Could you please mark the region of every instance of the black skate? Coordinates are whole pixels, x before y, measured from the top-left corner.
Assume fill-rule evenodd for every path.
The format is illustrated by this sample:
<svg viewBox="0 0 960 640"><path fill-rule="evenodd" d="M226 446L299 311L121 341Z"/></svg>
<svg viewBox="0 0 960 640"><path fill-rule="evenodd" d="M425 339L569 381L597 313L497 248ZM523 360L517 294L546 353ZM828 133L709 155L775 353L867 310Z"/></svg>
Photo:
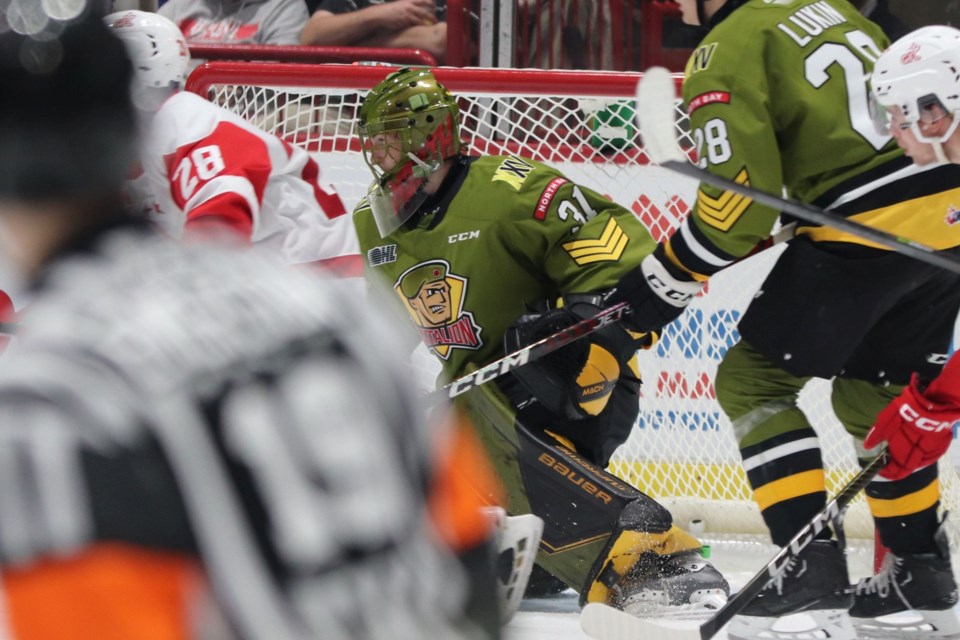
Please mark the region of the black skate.
<svg viewBox="0 0 960 640"><path fill-rule="evenodd" d="M614 605L634 615L642 616L654 613L665 614L664 607L670 607L669 615L674 617L695 616L714 611L725 604L729 595L729 585L720 573L695 550L664 556L648 553L618 586L618 600Z"/></svg>
<svg viewBox="0 0 960 640"><path fill-rule="evenodd" d="M786 640L805 638L829 638L833 640L853 640L856 636L847 612L853 603L853 594L849 582L845 557L835 541L815 540L785 565L776 578L770 580L761 592L730 623L727 636L732 640L753 640L759 638L779 638ZM773 629L780 618L801 612L813 621L813 629L807 623L802 630L791 624L790 630Z"/></svg>
<svg viewBox="0 0 960 640"><path fill-rule="evenodd" d="M850 611L851 618L860 637L869 638L917 638L922 637L960 639L960 622L954 609L958 599L957 587L954 579L946 534L942 525L935 535L935 550L927 553L896 555L888 552L879 574L862 580L856 585L855 602ZM906 612L912 613L887 620L876 620L882 617Z"/></svg>

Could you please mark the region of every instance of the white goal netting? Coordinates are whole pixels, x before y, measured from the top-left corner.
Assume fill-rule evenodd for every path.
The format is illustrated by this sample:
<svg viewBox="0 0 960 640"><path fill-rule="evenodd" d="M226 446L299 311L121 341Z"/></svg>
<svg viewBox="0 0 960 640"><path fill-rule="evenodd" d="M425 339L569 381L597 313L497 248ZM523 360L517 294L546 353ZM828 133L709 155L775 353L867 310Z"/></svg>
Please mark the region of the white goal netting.
<svg viewBox="0 0 960 640"><path fill-rule="evenodd" d="M706 294L698 298L681 318L668 327L655 349L640 354L644 383L639 421L612 463L612 471L670 507L681 525L700 518L707 533L761 533L765 530L742 471L732 429L716 402L713 381L720 358L738 338L736 323L780 251L776 247L729 268L711 280ZM633 211L659 241L688 213L696 195L694 182L648 164L634 130L632 116L634 87L640 74L525 70L439 69L436 76L459 98L462 115L462 134L468 153L516 153L552 164L575 181L597 190ZM385 76L387 69L360 66L223 63L202 66L191 76L191 89L278 135L315 153L326 181L335 185L349 209L365 193L371 175L360 154L354 119L364 92ZM845 433L830 409L828 381L816 380L801 394L801 404L820 436L831 495L858 470L851 438ZM848 537L873 539L873 526L862 496L847 516ZM941 476L944 507L954 511L960 502L955 468L944 461ZM678 102L677 125L686 142L686 119ZM952 539L960 541L960 533L952 531Z"/></svg>

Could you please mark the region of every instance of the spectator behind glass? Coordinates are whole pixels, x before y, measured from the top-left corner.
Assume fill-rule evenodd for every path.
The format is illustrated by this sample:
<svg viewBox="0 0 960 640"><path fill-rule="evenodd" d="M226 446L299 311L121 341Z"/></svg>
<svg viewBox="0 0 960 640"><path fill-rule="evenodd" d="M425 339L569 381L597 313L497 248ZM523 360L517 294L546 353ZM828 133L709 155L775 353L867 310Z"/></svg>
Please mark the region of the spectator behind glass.
<svg viewBox="0 0 960 640"><path fill-rule="evenodd" d="M300 37L300 42L305 45L388 47L402 48L418 48L429 52L440 64L444 63L446 51L446 0L321 0L312 0L312 6L317 8L306 24Z"/></svg>
<svg viewBox="0 0 960 640"><path fill-rule="evenodd" d="M299 44L301 31L309 16L304 0L167 0L158 12L178 25L190 44L258 44L291 45Z"/></svg>

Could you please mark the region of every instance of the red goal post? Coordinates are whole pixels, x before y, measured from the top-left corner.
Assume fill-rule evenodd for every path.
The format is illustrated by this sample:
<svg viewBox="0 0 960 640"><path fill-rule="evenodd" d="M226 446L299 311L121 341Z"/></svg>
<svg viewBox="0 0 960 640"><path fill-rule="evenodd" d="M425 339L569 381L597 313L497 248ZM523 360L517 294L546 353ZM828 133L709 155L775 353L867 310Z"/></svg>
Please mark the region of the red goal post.
<svg viewBox="0 0 960 640"><path fill-rule="evenodd" d="M680 319L666 329L657 347L640 355L643 380L640 417L628 442L617 452L610 469L668 506L682 525L699 518L708 533L762 534L765 530L742 470L732 428L716 402L713 380L721 356L738 339L736 324L779 252L775 247L719 273ZM657 240L664 238L688 212L695 199L695 182L649 164L633 125L634 93L640 73L461 68L437 68L435 74L458 98L462 117L461 133L467 154L518 154L553 164L571 179L610 197L637 214ZM393 67L214 62L199 66L190 77L186 88L230 109L266 129L316 154L325 180L335 185L349 208L365 193L372 176L360 156L354 121L361 98ZM832 494L858 470L852 441L831 412L828 381L814 380L801 394L800 403L818 432L827 470L828 489ZM849 511L846 534L872 542L873 525L862 496ZM945 460L940 473L944 507L955 511L960 501L956 470ZM683 108L678 102L676 124L683 139L691 146ZM952 540L959 541L958 518L953 518Z"/></svg>

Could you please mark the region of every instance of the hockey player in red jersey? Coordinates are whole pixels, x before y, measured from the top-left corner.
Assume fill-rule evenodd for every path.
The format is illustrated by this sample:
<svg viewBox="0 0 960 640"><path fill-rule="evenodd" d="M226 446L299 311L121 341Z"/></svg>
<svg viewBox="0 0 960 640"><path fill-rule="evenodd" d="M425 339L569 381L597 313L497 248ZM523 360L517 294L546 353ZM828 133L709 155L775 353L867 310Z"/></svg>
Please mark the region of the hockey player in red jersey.
<svg viewBox="0 0 960 640"><path fill-rule="evenodd" d="M189 61L189 52L182 33L173 22L157 14L132 10L107 15L107 23L126 45L137 69L132 93L144 126L141 171L127 188L135 205L143 207L157 224L172 237L227 228L269 250L287 264L321 262L326 266L350 275L359 275L358 245L348 216L334 188L321 182L318 164L302 149L261 130L231 112L193 94L180 91Z"/></svg>

